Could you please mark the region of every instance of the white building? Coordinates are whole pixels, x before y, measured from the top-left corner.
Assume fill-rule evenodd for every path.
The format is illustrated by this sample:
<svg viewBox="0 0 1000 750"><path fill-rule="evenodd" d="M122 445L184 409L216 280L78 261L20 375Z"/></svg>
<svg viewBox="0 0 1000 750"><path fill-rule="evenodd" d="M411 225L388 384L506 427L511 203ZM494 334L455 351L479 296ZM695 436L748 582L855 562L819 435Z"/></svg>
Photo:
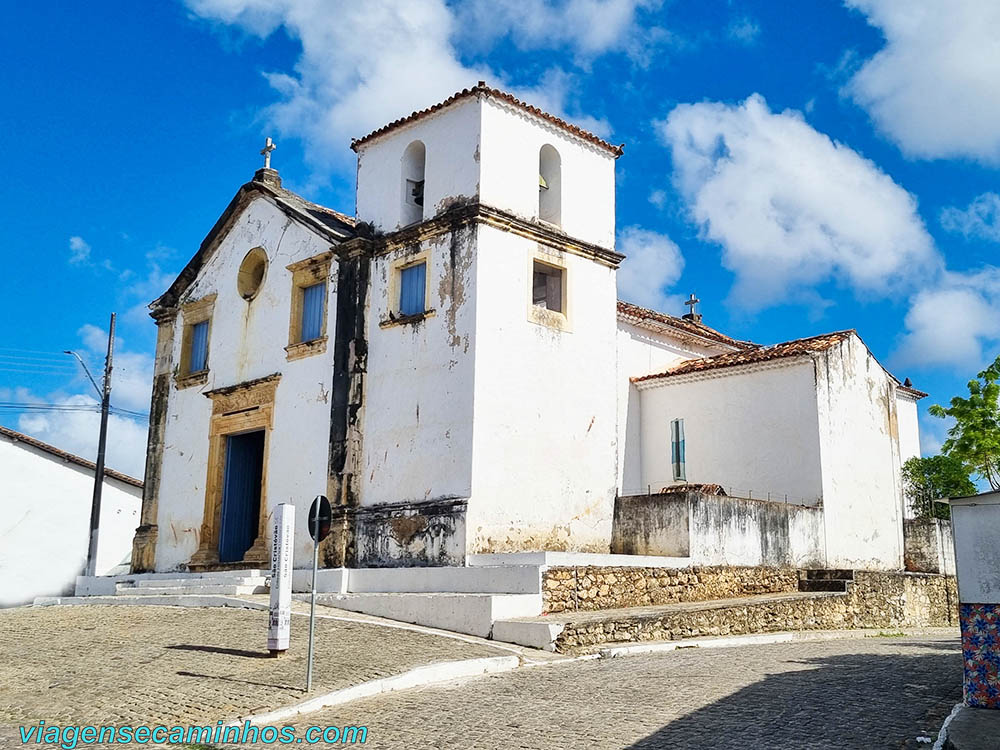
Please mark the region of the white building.
<svg viewBox="0 0 1000 750"><path fill-rule="evenodd" d="M916 421L900 418L918 392L902 389L853 334L835 334L833 345L784 357L710 329L693 313L680 319L617 301L613 171L623 149L482 83L432 107L390 124L351 144L358 156L357 217L317 206L282 188L276 171L262 168L238 193L175 283L150 307L159 329L143 511L133 556L136 571L262 565L267 560L267 518L280 501L297 504L296 559L310 559L304 511L317 493L329 496L335 507L335 529L323 554L327 566L462 565L468 554L547 550L608 552L616 496L680 481L714 482L761 492L798 494L830 511L836 564L899 568L901 561L900 457L916 445ZM648 378L680 365L693 370Z"/></svg>
<svg viewBox="0 0 1000 750"><path fill-rule="evenodd" d="M0 426L0 599L0 607L30 603L35 597L73 594L76 577L84 572L90 539L90 520L95 467L93 463L13 430ZM97 575L105 575L122 566L127 570L133 536L138 525L143 482L110 469L106 469L102 497L99 539L97 553Z"/></svg>

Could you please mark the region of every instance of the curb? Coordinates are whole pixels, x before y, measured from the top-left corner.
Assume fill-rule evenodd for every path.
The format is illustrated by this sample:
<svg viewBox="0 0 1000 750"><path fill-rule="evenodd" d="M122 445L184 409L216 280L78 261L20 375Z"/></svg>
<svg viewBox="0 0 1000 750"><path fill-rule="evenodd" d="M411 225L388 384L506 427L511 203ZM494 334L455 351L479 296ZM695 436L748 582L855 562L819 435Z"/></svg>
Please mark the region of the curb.
<svg viewBox="0 0 1000 750"><path fill-rule="evenodd" d="M518 668L520 661L516 656L491 657L439 663L418 667L398 675L374 680L334 691L288 706L271 711L247 716L224 724L225 727L242 726L247 722L254 724L272 724L292 717L371 696L486 674L510 671Z"/></svg>
<svg viewBox="0 0 1000 750"><path fill-rule="evenodd" d="M938 736L933 746L932 750L943 750L947 744L948 734L948 728L953 719L965 708L964 703L960 703L955 705L950 713L943 723L939 731Z"/></svg>
<svg viewBox="0 0 1000 750"><path fill-rule="evenodd" d="M614 658L655 653L664 653L689 648L725 648L752 645L761 645L782 643L877 638L880 631L875 629L828 631L794 631L766 634L751 634L738 636L683 639L679 640L600 649L597 653L603 658ZM904 637L920 637L920 633L904 633Z"/></svg>

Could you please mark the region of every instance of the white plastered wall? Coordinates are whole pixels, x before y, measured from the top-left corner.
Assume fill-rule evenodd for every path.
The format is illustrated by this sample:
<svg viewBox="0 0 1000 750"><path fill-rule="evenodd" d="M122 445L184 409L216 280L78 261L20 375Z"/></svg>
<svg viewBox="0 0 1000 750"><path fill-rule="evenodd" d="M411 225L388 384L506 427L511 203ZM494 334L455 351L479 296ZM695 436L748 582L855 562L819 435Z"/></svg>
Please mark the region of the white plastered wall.
<svg viewBox="0 0 1000 750"><path fill-rule="evenodd" d="M870 353L859 337L853 335L817 356L816 368L827 548L829 566L863 569L899 569L902 565L902 499L900 481L900 453L895 383Z"/></svg>
<svg viewBox="0 0 1000 750"><path fill-rule="evenodd" d="M686 478L689 483L716 483L740 497L779 499L806 505L817 504L823 493L821 473L819 432L813 364L808 358L746 367L727 368L698 374L681 375L640 384L642 467L642 488L651 488L654 492L672 484L670 422L675 419L684 419L686 450Z"/></svg>
<svg viewBox="0 0 1000 750"><path fill-rule="evenodd" d="M477 99L472 97L463 99L436 113L429 115L360 146L358 151L357 214L360 221L369 222L379 231L390 232L400 227L403 201L403 156L407 147L416 140L423 142L425 149L424 219L431 218L457 200L474 200L479 195L480 106Z"/></svg>
<svg viewBox="0 0 1000 750"><path fill-rule="evenodd" d="M920 456L918 405L917 400L912 396L902 391L897 390L896 405L899 438L900 460L902 465L911 458ZM914 516L914 512L908 503L904 503L904 517L910 518Z"/></svg>
<svg viewBox="0 0 1000 750"><path fill-rule="evenodd" d="M368 369L365 381L364 437L361 500L365 506L393 503L468 497L471 493L474 357L476 353L475 320L477 305L474 227L465 227L456 234L447 233L421 244L378 256L372 263L368 319ZM385 325L392 305L394 266L425 252L427 265L427 305L434 313L414 322Z"/></svg>
<svg viewBox="0 0 1000 750"><path fill-rule="evenodd" d="M0 436L0 476L3 482L0 501L0 607L29 603L36 597L72 594L76 576L83 573L89 545L91 504L94 484L93 470L66 461L37 448ZM103 488L96 573L103 575L129 559L134 534L139 522L142 488L106 477Z"/></svg>
<svg viewBox="0 0 1000 750"><path fill-rule="evenodd" d="M482 225L478 231L477 297L473 496L467 517L470 553L544 550L608 551L615 490L616 415L615 308L615 270L585 257L549 249L513 234ZM566 269L567 328L559 329L530 320L532 263L536 256Z"/></svg>
<svg viewBox="0 0 1000 750"><path fill-rule="evenodd" d="M306 514L314 496L326 492L330 423L330 398L336 302L336 261L332 262L327 301L327 352L292 361L286 361L291 304L292 274L285 266L327 252L330 243L292 220L266 198L257 198L242 213L181 299L181 304L217 293L210 329L207 384L178 389L171 383L166 420L157 525L156 570L173 570L188 562L198 547L204 508L212 401L203 393L280 372L268 454L266 495L268 516L278 503L293 503L297 507L294 560L297 567L311 565L312 545L306 526ZM268 254L268 265L259 294L249 303L237 293L237 271L247 251L261 246ZM180 361L184 320L181 312L174 324L173 363Z"/></svg>
<svg viewBox="0 0 1000 750"><path fill-rule="evenodd" d="M539 117L489 96L467 97L359 146L357 210L359 220L371 223L378 230L388 232L400 228L403 193L402 161L406 148L417 139L424 144L426 151L423 219L429 219L458 202L478 201L534 222L538 220L539 154L543 145L551 145L559 152L561 180L561 230L571 237L608 248L614 247L615 207L615 157L609 151L577 137Z"/></svg>
<svg viewBox="0 0 1000 750"><path fill-rule="evenodd" d="M539 156L542 146L548 144L555 148L560 157L561 207L561 229L569 236L610 249L614 247L615 213L615 158L609 151L571 135L561 128L501 101L486 97L482 110L482 132L480 198L484 204L505 210L528 220L537 220L539 192Z"/></svg>
<svg viewBox="0 0 1000 750"><path fill-rule="evenodd" d="M617 376L618 462L617 481L619 494L626 495L643 490L641 439L641 415L639 391L629 378L664 372L675 364L688 359L710 356L733 350L729 347L708 347L686 342L665 332L654 331L619 319L617 325L617 351L618 371Z"/></svg>

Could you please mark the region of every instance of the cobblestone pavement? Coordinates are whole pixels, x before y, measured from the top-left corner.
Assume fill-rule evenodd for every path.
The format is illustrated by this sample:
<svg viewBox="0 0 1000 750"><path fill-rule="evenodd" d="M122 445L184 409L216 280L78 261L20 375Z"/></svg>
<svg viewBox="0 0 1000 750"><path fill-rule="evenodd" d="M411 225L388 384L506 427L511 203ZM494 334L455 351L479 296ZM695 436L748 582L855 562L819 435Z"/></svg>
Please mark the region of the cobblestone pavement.
<svg viewBox="0 0 1000 750"><path fill-rule="evenodd" d="M44 720L48 724L210 723L288 705L304 699L308 618L292 617L291 650L280 659L270 659L266 647L267 612L229 608L183 608L159 606L94 606L35 607L0 610L0 747L10 746L11 728ZM314 692L320 693L395 674L432 662L512 655L485 642L473 642L376 624L373 618L352 622L317 618ZM352 613L326 609L323 614L337 613L349 617Z"/></svg>
<svg viewBox="0 0 1000 750"><path fill-rule="evenodd" d="M300 738L308 725L368 726L368 746L376 748L546 748L627 748L635 750L698 748L863 750L931 747L916 740L918 736L933 737L946 715L961 698L961 655L958 637L874 638L759 645L721 649L684 649L664 654L554 663L457 683L379 696L309 715L296 723Z"/></svg>

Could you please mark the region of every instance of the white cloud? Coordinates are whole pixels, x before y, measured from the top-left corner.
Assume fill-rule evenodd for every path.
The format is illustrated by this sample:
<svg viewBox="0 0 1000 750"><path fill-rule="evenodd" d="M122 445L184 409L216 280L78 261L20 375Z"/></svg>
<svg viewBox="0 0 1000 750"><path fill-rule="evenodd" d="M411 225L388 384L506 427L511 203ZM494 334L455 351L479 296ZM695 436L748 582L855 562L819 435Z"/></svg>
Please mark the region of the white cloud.
<svg viewBox="0 0 1000 750"><path fill-rule="evenodd" d="M75 411L59 410L21 413L17 429L64 450L90 460L96 457L99 428L98 398L90 382L81 371L61 389L43 396L27 388L18 388L12 399L19 402L53 404L61 406L93 406L94 411ZM149 412L153 359L149 353L129 349L125 340L116 335L111 407L143 413ZM109 418L106 466L142 479L144 469L148 424L143 418L131 418L128 414L112 413ZM86 363L97 384L101 385L107 345L107 330L88 324L79 329L78 334L82 345L77 350Z"/></svg>
<svg viewBox="0 0 1000 750"><path fill-rule="evenodd" d="M18 430L64 450L92 461L96 459L100 420L100 415L97 411L26 413L18 419ZM140 479L144 472L147 432L146 424L113 414L109 416L106 456L106 466ZM57 403L68 405L96 404L96 399L81 395L75 395L60 399Z"/></svg>
<svg viewBox="0 0 1000 750"><path fill-rule="evenodd" d="M976 370L997 355L996 347L1000 342L1000 268L987 267L975 273L944 273L937 282L917 293L911 301L904 323L906 329L899 347L893 358L895 366L916 366L921 367L950 366L971 370Z"/></svg>
<svg viewBox="0 0 1000 750"><path fill-rule="evenodd" d="M648 199L650 203L659 209L663 209L666 205L667 201L667 195L665 191L661 189L654 189L649 194Z"/></svg>
<svg viewBox="0 0 1000 750"><path fill-rule="evenodd" d="M954 423L954 418L943 419L931 416L925 413L919 418L919 435L921 455L926 456L932 456L940 454L942 445L947 438L947 431Z"/></svg>
<svg viewBox="0 0 1000 750"><path fill-rule="evenodd" d="M128 350L122 337L116 334L113 360L114 368L112 375L112 405L134 411L147 412L150 405L151 389L153 374L153 357L148 353ZM88 352L88 367L92 361L100 363L97 370L91 366L91 372L100 385L107 348L107 330L87 323L78 332Z"/></svg>
<svg viewBox="0 0 1000 750"><path fill-rule="evenodd" d="M675 313L681 309L676 295L669 295L666 290L679 279L684 266L684 259L678 247L668 236L634 226L630 226L619 231L615 249L627 256L617 273L618 294L621 299L656 310Z"/></svg>
<svg viewBox="0 0 1000 750"><path fill-rule="evenodd" d="M948 207L942 210L940 218L942 227L949 231L960 233L967 237L974 237L996 242L1000 242L1000 195L992 192L987 192L975 198L966 209L960 209L956 207Z"/></svg>
<svg viewBox="0 0 1000 750"><path fill-rule="evenodd" d="M282 27L303 48L293 71L272 71L265 74L280 100L265 109L264 116L283 136L301 138L306 146L306 157L315 170L351 170L354 158L348 147L351 137L359 137L384 124L440 100L483 79L492 84L507 87L522 98L606 136L610 130L606 122L572 111L573 77L554 66L535 78L540 82L534 87L506 86L506 76L485 66L464 64L455 41L469 38L457 16L466 21L487 7L476 3L454 11L442 0L382 0L338 5L335 11L321 0L186 0L190 9L201 18L241 29L263 39ZM649 3L632 0L569 0L560 3L533 1L541 16L553 19L546 36L536 25L538 17L506 2L490 10L489 26L524 42L534 40L546 47L569 45L589 55L626 47L628 34L635 30L635 7Z"/></svg>
<svg viewBox="0 0 1000 750"><path fill-rule="evenodd" d="M69 248L71 252L69 263L76 265L83 264L90 261L91 247L81 236L73 236L69 238Z"/></svg>
<svg viewBox="0 0 1000 750"><path fill-rule="evenodd" d="M980 0L844 0L847 5L865 13L869 23L882 31L887 44L854 74L844 91L869 112L877 127L897 143L906 155L921 158L970 158L992 163L1000 162L1000 32L1000 3Z"/></svg>
<svg viewBox="0 0 1000 750"><path fill-rule="evenodd" d="M520 49L547 49L567 47L584 59L611 51L626 51L634 58L644 57L650 46L664 39L663 30L639 19L640 12L658 9L662 4L660 0L473 0L456 6L459 35L463 41L474 46L493 43L500 37L509 36Z"/></svg>
<svg viewBox="0 0 1000 750"><path fill-rule="evenodd" d="M937 273L942 262L916 210L916 200L871 161L812 128L798 112L772 113L762 97L755 94L740 104L703 103L678 105L658 127L661 139L672 151L675 181L704 237L723 246L723 264L737 275L730 300L754 310L788 300L819 302L814 287L829 280L852 287L857 294L883 295L913 287L918 280Z"/></svg>
<svg viewBox="0 0 1000 750"><path fill-rule="evenodd" d="M734 18L727 27L726 34L729 39L745 45L751 45L756 41L760 33L760 27L758 23L750 17L745 16L738 18Z"/></svg>

